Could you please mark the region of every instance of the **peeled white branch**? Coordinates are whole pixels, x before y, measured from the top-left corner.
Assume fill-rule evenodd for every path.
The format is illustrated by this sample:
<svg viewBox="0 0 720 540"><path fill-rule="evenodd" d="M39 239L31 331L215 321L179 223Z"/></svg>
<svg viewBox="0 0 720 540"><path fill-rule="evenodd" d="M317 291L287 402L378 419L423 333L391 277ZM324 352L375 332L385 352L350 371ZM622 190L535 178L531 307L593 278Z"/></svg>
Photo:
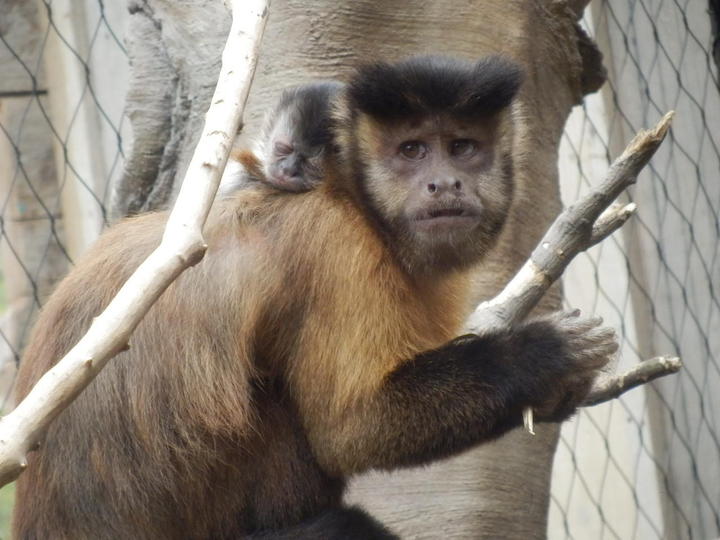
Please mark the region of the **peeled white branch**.
<svg viewBox="0 0 720 540"><path fill-rule="evenodd" d="M622 154L611 166L604 181L590 193L563 211L553 223L531 256L501 293L494 298L481 304L469 318L468 330L479 335L509 328L523 320L536 305L555 280L560 277L568 265L576 255L603 240L624 224L637 208L634 204L623 205L612 203L625 189L636 182L638 175L663 141L668 130L674 113L669 111L652 130L638 132ZM655 359L639 364L646 369L641 373L652 373L645 379L637 374L637 369L619 376L615 376L599 381L586 400L586 404L595 404L618 396L626 390L660 376L676 372L681 366L679 359ZM526 428L532 433L532 412L528 408L524 413Z"/></svg>
<svg viewBox="0 0 720 540"><path fill-rule="evenodd" d="M23 401L10 413L0 420L0 486L14 480L27 466L26 453L37 447L42 435L56 416L76 398L114 355L127 348L130 335L156 300L181 272L201 260L206 250L202 230L213 200L235 136L239 128L254 72L261 38L267 17L268 0L232 0L231 5L233 18L231 28L223 53L220 75L206 118L204 128L185 177L176 202L168 220L160 246L145 260L120 290L102 314L95 318L89 330L73 349L42 377Z"/></svg>

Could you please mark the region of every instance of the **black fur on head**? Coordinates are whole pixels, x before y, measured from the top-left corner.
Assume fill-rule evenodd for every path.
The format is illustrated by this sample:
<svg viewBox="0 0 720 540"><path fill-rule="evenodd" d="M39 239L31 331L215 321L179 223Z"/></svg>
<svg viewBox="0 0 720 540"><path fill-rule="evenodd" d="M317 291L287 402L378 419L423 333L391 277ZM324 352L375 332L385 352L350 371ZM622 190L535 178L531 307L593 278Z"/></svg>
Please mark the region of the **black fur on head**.
<svg viewBox="0 0 720 540"><path fill-rule="evenodd" d="M434 113L445 113L460 118L474 118L493 115L509 105L519 89L523 76L521 68L515 63L501 56L490 56L474 62L435 56L414 57L393 65L381 61L360 67L350 82L347 94L351 110L357 110L379 120L393 120L427 116Z"/></svg>
<svg viewBox="0 0 720 540"><path fill-rule="evenodd" d="M344 86L340 83L335 81L322 81L291 88L283 92L277 107L277 111L283 111L289 108L294 108L291 112L293 125L296 130L294 142L301 141L308 147L322 147L330 143L332 138L331 127L331 108L329 104Z"/></svg>

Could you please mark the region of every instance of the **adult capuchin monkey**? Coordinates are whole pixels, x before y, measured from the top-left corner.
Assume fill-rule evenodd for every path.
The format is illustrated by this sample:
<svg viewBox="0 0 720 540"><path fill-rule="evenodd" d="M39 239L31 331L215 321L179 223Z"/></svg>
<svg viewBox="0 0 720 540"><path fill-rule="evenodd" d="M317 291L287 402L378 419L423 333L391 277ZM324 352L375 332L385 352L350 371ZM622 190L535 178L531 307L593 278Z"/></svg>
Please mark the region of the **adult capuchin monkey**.
<svg viewBox="0 0 720 540"><path fill-rule="evenodd" d="M522 410L530 405L541 419L558 422L570 416L617 345L612 330L600 328L599 321L565 314L527 322L506 333L456 338L471 307L468 303L471 270L497 240L511 201L514 180L507 174L513 124L508 109L521 81L519 67L497 56L473 63L432 57L360 67L339 98L333 130L337 151L325 154L321 184L305 193L285 193L260 183L217 202L204 229L209 247L205 258L168 288L136 330L128 346L51 426L18 484L13 529L18 539L383 539L395 536L361 509L342 506L347 477L372 469L391 469L429 463L498 437L520 423ZM160 240L166 215L158 213L132 218L109 230L60 285L43 310L20 367L16 392L22 398L39 377L75 343L127 278Z"/></svg>
<svg viewBox="0 0 720 540"><path fill-rule="evenodd" d="M324 175L323 166L326 152L332 151L331 143L332 103L341 91L343 85L335 81L323 81L298 86L285 90L277 103L266 117L254 154L239 149L232 152L219 189L219 196L224 197L257 181L263 182L284 191L301 192L317 187Z"/></svg>

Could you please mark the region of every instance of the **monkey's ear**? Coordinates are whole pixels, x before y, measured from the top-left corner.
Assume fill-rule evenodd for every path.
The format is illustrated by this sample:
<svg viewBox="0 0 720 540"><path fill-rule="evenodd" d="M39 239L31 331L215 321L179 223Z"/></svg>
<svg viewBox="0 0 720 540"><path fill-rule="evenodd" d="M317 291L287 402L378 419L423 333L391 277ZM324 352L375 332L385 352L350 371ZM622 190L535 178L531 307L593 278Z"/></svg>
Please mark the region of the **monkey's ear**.
<svg viewBox="0 0 720 540"><path fill-rule="evenodd" d="M261 181L264 177L262 169L262 164L255 154L249 150L244 149L242 150L237 150L232 152L230 158L241 163L249 175Z"/></svg>

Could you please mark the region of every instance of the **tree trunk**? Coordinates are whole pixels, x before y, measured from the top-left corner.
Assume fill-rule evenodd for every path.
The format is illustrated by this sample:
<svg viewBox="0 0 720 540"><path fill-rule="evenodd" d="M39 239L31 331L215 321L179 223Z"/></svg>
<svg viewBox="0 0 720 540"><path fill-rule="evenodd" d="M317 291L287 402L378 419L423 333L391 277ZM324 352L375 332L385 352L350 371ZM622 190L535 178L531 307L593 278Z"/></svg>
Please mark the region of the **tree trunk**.
<svg viewBox="0 0 720 540"><path fill-rule="evenodd" d="M285 86L320 78L342 78L360 61L378 59L391 60L418 53L445 54L473 59L493 52L508 55L526 67L526 78L515 108L516 117L514 173L517 187L511 217L498 245L478 275L478 299L494 295L527 257L560 208L556 162L560 136L570 109L587 92L597 89L604 75L596 48L575 24L585 1L541 0L430 1L416 0L405 2L315 0L275 0L272 5L259 63L245 115L247 137L259 131L264 112ZM134 144L122 181L115 187L114 216L167 205L178 188L174 180L184 173L216 78L230 17L217 0L138 0L130 3L131 14L129 47L133 68L128 108L133 126ZM518 430L496 442L430 467L389 474L369 474L354 480L347 500L361 504L406 538L545 538L552 461L558 435L558 427L542 424L534 438ZM543 299L544 310L560 304L557 288Z"/></svg>

